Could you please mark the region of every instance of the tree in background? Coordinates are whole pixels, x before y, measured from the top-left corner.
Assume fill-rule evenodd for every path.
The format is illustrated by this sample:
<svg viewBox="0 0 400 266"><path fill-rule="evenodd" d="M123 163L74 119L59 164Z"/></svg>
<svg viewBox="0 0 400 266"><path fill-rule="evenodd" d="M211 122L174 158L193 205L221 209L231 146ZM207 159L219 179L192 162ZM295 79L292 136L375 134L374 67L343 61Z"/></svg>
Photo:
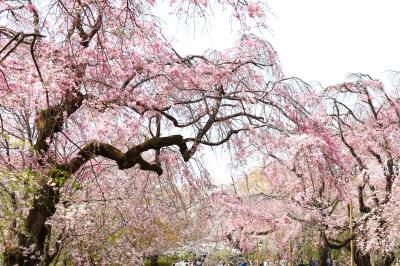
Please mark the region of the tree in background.
<svg viewBox="0 0 400 266"><path fill-rule="evenodd" d="M287 220L274 230L284 232L289 236L306 234L310 228L319 247L320 261L324 264L331 249L350 249L350 241L354 238L356 245L355 257L357 265L391 265L395 258L394 253L399 239L396 233L398 226L398 167L399 154L397 141L399 137L399 103L397 86L386 90L381 82L363 74L354 74L350 81L329 87L322 92L317 101L308 101L303 104L307 115L304 120L288 114L284 117L291 117L296 127L290 128L282 134L276 133L273 138L263 136L263 131L255 132L255 139L267 139L267 142L249 143L243 144L241 149L244 155L251 150L263 160L264 187L258 186L259 190L245 197L258 197L264 205L262 209L252 202L240 205L234 204L231 208L233 212L239 211L258 214L249 216L251 222L264 228L270 228L281 216ZM350 234L348 205L353 207L353 234ZM290 228L297 225L296 235ZM271 224L261 225L267 219ZM244 228L240 225L235 228Z"/></svg>
<svg viewBox="0 0 400 266"><path fill-rule="evenodd" d="M398 209L399 163L399 147L397 143L400 133L398 125L400 120L398 90L397 84L388 89L384 87L383 83L364 74L355 74L350 81L330 87L325 91L324 100L329 102L330 110L329 114L332 118L329 124L333 132L340 141L342 150L348 154L351 163L348 167L349 174L347 187L351 189L352 195L352 202L355 207L355 236L359 253L364 255L358 257L368 265L370 256L375 265L389 265L395 260L394 253L399 238L396 233L399 223Z"/></svg>

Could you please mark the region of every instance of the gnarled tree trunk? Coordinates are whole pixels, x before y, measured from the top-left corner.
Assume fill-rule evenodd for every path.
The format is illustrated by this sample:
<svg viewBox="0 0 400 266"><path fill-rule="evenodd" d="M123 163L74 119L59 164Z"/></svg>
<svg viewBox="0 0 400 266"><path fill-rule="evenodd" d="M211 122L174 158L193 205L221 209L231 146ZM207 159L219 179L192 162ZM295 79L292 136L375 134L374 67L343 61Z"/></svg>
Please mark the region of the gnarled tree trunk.
<svg viewBox="0 0 400 266"><path fill-rule="evenodd" d="M45 246L46 238L49 233L48 227L45 223L55 212L56 208L55 207L59 200L59 195L58 190L46 184L41 186L41 188L33 201L33 205L26 218L24 224L24 231L18 234L18 247L7 247L4 253L4 263L6 266L21 265L27 266L42 265L48 265L53 258L48 254L45 255ZM47 260L41 259L45 257L46 259Z"/></svg>

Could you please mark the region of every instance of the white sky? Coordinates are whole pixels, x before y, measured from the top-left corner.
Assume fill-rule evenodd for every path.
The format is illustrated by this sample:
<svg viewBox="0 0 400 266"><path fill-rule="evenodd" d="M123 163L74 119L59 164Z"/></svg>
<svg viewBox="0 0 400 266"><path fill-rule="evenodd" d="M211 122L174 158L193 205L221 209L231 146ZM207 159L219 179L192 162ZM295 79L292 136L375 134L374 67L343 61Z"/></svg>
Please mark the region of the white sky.
<svg viewBox="0 0 400 266"><path fill-rule="evenodd" d="M286 76L296 76L308 82L319 81L325 86L340 82L351 72L361 72L370 74L376 77L381 76L388 70L400 70L400 36L398 29L400 22L400 0L266 0L271 12L268 16L268 25L272 28L270 32L261 33L274 46L278 53ZM192 28L188 30L183 26L178 26L171 18L165 19L170 36L176 37L176 49L183 54L201 53L207 49L222 49L233 46L237 36L232 23L220 11L215 11L215 20L211 20L207 25L199 23L194 34ZM227 167L229 156L220 152L210 154L206 161L212 174L218 183L230 182L230 172Z"/></svg>

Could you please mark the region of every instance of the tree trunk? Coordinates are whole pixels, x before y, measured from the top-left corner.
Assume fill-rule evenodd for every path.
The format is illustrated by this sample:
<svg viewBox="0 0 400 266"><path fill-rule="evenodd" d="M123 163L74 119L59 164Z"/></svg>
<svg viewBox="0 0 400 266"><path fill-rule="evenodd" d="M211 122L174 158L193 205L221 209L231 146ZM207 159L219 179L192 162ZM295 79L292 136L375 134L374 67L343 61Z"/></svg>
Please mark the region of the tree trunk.
<svg viewBox="0 0 400 266"><path fill-rule="evenodd" d="M320 245L318 252L319 252L319 256L320 266L329 266L328 263L329 251L331 250L325 245L321 246Z"/></svg>
<svg viewBox="0 0 400 266"><path fill-rule="evenodd" d="M152 266L158 266L158 255L154 255L150 257L151 265Z"/></svg>
<svg viewBox="0 0 400 266"><path fill-rule="evenodd" d="M55 207L59 200L59 191L46 184L41 186L41 189L36 196L33 202L33 204L24 223L24 232L18 233L18 247L7 247L4 253L4 265L9 266L17 265L26 266L45 265L49 265L52 259L51 256L46 256L49 260L41 262L41 257L44 257L46 237L49 233L49 229L45 223L55 212L56 208Z"/></svg>
<svg viewBox="0 0 400 266"><path fill-rule="evenodd" d="M358 250L356 250L355 255L355 264L358 266L371 266L371 262L370 255L368 253L364 254L362 253Z"/></svg>
<svg viewBox="0 0 400 266"><path fill-rule="evenodd" d="M391 266L395 259L395 256L393 252L386 253L386 252L382 254L378 254L378 255L375 261L375 266Z"/></svg>

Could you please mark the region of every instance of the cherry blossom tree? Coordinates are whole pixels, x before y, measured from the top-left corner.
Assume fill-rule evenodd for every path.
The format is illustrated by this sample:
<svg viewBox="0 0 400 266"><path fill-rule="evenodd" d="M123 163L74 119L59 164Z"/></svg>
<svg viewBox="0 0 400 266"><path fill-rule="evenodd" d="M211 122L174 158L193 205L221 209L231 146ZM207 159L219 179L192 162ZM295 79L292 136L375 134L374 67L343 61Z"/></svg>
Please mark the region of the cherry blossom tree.
<svg viewBox="0 0 400 266"><path fill-rule="evenodd" d="M253 138L268 140L264 142L242 144L241 151L245 153L250 150L258 154L263 163L264 186L258 193L253 192L252 197L258 196L257 206L252 202L234 204L231 208L233 212L240 210L248 216L251 223L261 226L260 231L275 224L279 217L287 218L287 222L281 223L288 236L302 235L305 229L311 229L318 244L320 255L320 261L324 264L330 249L350 249L350 241L355 239L355 256L357 265L391 265L394 260L394 253L399 239L396 233L398 226L398 152L397 148L399 111L397 86L385 90L383 83L363 74L354 74L348 82L326 88L319 96L316 94L308 96L308 100L301 105L305 108L304 117L287 113L285 117L290 119L292 123L285 126L286 130L275 132L272 139L262 131L255 132ZM348 206L353 206L353 234L349 226L349 213ZM238 224L235 231L244 227ZM294 231L288 229L296 227L300 230ZM266 219L269 223L263 224Z"/></svg>
<svg viewBox="0 0 400 266"><path fill-rule="evenodd" d="M188 211L187 206L205 198L211 186L201 160L205 146L229 146L234 149L235 165L242 167L251 154L251 160L260 159L267 185L264 191L245 195L217 193L210 196L224 207L225 238L240 248L251 248L251 238L267 233L286 234L281 245L307 227L315 231L323 262L329 249L347 247L352 239L356 240L358 264L369 265L373 259L380 265L391 265L398 237L391 232L398 229L398 126L399 122L398 89L385 89L382 83L366 75L356 74L350 81L326 88L321 95L298 78L286 78L281 71L277 54L268 42L248 32L253 27L265 27L266 7L259 1L218 0L170 0L168 5L176 16L187 19L207 18L216 5L228 9L240 27L240 35L234 48L197 55L182 55L174 49L155 15L160 3L154 0L141 1L73 0L36 1L26 0L10 1L0 0L0 89L0 180L2 249L5 265L47 265L63 256L62 250L73 251L82 262L104 261L134 262L142 256L154 254L170 244L167 239L186 240L188 235L177 235L181 217L190 218L196 212ZM354 206L354 233L349 235L347 207Z"/></svg>
<svg viewBox="0 0 400 266"><path fill-rule="evenodd" d="M0 29L0 85L1 159L2 188L11 205L17 210L21 200L26 204L7 228L8 232L4 238L4 264L9 265L47 265L57 257L59 246L57 239L63 238L63 230L51 225L69 203L63 198L71 190L80 190L86 179L96 183L97 178L105 178L108 168L119 169L115 173L145 182L150 179L163 178L173 169L182 178L176 182L199 189L198 184L208 184L194 179L202 169L194 169L194 156L204 146L222 145L235 136L237 141L246 136L245 132L263 128L274 130L281 126L273 113L279 113L279 104L290 103L290 94L285 87L274 85L283 77L276 54L269 43L251 34L242 35L234 47L225 51L214 51L200 55L180 55L165 36L154 14L158 1L57 0L53 1L4 1L0 2L0 14L3 25ZM265 10L260 2L223 0L216 3L230 9L244 32L252 26L264 26ZM189 18L198 16L207 17L210 8L208 1L169 1L174 13ZM84 228L90 224L83 212L74 219L75 225ZM15 191L11 179L24 185L29 181L30 186ZM106 187L108 196L112 196L117 182ZM137 209L136 215L151 215L150 211ZM296 109L296 105L285 104L285 109ZM68 209L64 214L65 220L69 218ZM93 196L99 192L92 191L89 195Z"/></svg>
<svg viewBox="0 0 400 266"><path fill-rule="evenodd" d="M340 140L344 150L351 156L352 163L348 169L348 185L352 191L352 202L357 208L355 219L355 235L358 247L364 255L364 261L370 258L374 260L376 265L390 265L394 260L394 252L399 237L394 232L399 225L397 212L398 206L397 190L399 182L398 161L399 155L397 141L399 132L398 128L399 114L398 89L397 85L392 88L385 88L383 83L367 75L361 74L355 74L350 81L330 87L325 92L324 99L330 102L332 120L330 124L333 131Z"/></svg>

